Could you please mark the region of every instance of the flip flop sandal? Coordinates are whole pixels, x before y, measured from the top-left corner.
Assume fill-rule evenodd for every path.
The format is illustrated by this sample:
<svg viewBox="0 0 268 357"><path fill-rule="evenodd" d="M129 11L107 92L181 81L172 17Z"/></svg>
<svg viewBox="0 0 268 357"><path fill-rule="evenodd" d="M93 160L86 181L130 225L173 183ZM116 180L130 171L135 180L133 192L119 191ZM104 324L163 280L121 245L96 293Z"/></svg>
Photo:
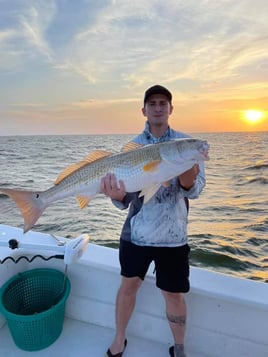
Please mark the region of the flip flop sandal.
<svg viewBox="0 0 268 357"><path fill-rule="evenodd" d="M122 352L116 354L112 354L110 350L109 348L106 353L106 357L122 357L124 352L127 345L127 339L125 339L124 344L124 348Z"/></svg>

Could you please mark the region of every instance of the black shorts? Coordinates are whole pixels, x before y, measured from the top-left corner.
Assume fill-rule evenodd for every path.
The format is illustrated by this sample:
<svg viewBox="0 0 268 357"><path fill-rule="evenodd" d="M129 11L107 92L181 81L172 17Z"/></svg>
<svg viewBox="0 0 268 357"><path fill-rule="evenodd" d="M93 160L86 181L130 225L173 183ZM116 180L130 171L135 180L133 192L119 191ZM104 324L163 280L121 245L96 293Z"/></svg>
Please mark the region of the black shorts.
<svg viewBox="0 0 268 357"><path fill-rule="evenodd" d="M119 257L121 266L121 275L127 277L138 277L143 280L152 261L155 263L156 281L157 287L168 292L188 292L190 288L189 279L189 255L190 249L188 244L180 247L161 247L139 246L127 241L120 239Z"/></svg>

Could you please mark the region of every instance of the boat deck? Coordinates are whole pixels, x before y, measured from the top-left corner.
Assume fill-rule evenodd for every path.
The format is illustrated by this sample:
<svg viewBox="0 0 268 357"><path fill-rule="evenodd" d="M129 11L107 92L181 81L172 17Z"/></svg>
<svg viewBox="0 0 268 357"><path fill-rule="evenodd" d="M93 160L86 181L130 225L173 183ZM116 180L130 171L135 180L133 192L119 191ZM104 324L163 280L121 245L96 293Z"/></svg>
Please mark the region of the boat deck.
<svg viewBox="0 0 268 357"><path fill-rule="evenodd" d="M86 323L68 318L65 318L62 334L60 336L52 345L45 349L34 352L34 357L41 357L50 355L52 357L56 356L75 357L105 357L105 353L113 338L114 334L114 330ZM132 336L128 336L128 343L123 357L146 357L150 356L159 357L168 357L169 353L168 350L170 346L167 344L157 343ZM14 343L8 329L6 324L0 331L0 354L9 356L10 357L24 357L33 356L33 352L29 352L18 349ZM187 354L187 357L198 357L196 356Z"/></svg>

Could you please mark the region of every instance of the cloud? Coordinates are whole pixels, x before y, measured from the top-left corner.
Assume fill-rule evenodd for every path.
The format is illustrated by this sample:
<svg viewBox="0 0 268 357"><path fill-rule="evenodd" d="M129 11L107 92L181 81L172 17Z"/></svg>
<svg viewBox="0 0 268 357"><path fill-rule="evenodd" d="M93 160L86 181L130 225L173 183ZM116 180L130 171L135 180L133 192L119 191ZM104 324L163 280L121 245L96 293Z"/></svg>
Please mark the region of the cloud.
<svg viewBox="0 0 268 357"><path fill-rule="evenodd" d="M161 72L159 78L170 82L182 78L193 78L210 81L219 78L237 75L237 68L247 65L260 57L264 58L267 45L265 38L259 38L264 25L264 15L259 14L258 18L252 19L249 14L249 9L256 13L256 6L249 2L241 2L221 1L216 4L212 1L201 1L197 4L195 0L186 2L170 1L166 3L155 1L146 2L142 1L109 1L98 3L91 1L64 1L31 2L18 14L20 32L18 37L23 37L28 54L37 52L55 68L62 71L72 71L91 83L116 80L121 79L123 86L139 85L149 81L153 73ZM138 75L142 80L137 80Z"/></svg>
<svg viewBox="0 0 268 357"><path fill-rule="evenodd" d="M1 97L6 106L13 103L27 104L42 103L50 108L76 105L85 106L89 97L95 103L131 102L140 100L141 94L146 87L155 83L161 83L168 86L181 100L190 101L196 98L219 98L259 96L261 91L267 88L265 84L268 80L267 61L268 39L267 26L268 2L264 0L253 2L249 0L222 0L218 1L208 0L169 1L119 0L94 1L90 0L49 0L45 1L33 0L15 0L1 2L0 23L0 85Z"/></svg>

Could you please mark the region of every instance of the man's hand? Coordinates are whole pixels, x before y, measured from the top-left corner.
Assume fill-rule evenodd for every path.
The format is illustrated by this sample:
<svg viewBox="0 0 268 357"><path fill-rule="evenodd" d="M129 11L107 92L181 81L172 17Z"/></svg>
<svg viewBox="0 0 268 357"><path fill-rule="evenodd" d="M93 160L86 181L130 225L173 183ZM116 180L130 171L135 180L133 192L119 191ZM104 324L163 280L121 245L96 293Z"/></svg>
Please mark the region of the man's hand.
<svg viewBox="0 0 268 357"><path fill-rule="evenodd" d="M124 198L126 194L125 186L123 181L119 179L118 185L115 175L113 174L108 173L106 176L101 179L101 192L112 199L119 201L123 201Z"/></svg>
<svg viewBox="0 0 268 357"><path fill-rule="evenodd" d="M200 170L199 169L199 165L197 164L195 164L192 168L188 170L179 176L179 181L182 188L188 190L194 185L196 178L198 175Z"/></svg>

